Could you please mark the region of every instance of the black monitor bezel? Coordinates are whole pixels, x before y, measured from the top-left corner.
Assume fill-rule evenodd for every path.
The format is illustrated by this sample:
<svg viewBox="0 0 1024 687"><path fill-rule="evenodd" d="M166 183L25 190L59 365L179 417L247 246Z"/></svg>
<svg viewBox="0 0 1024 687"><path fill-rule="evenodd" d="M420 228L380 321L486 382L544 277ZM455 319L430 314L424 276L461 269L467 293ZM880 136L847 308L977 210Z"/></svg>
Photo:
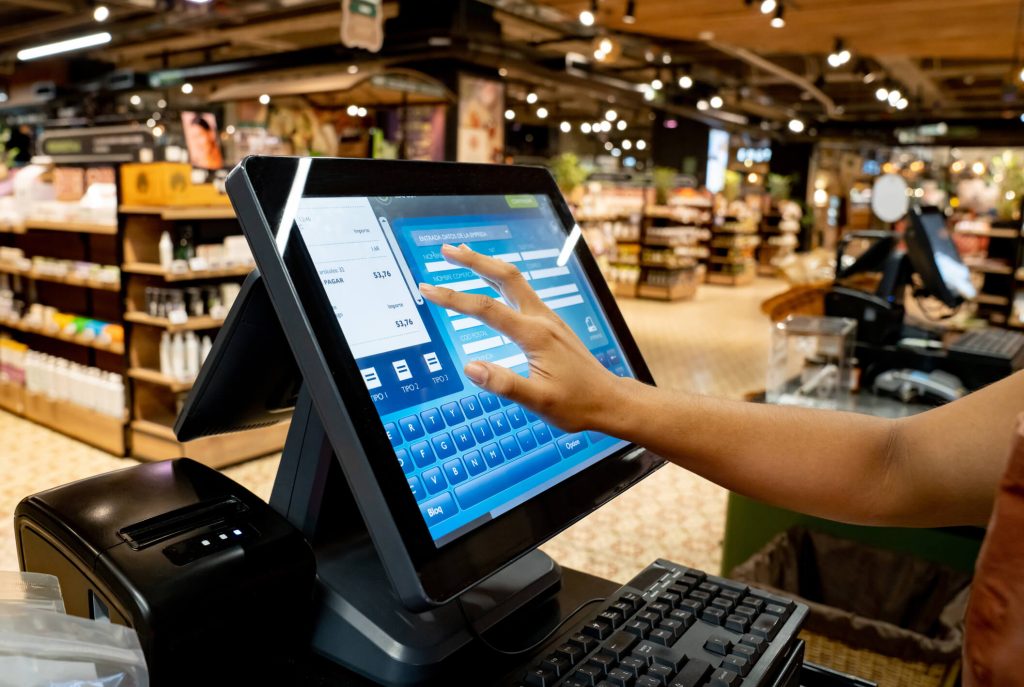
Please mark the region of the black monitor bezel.
<svg viewBox="0 0 1024 687"><path fill-rule="evenodd" d="M387 513L401 537L405 552L378 549L387 567L389 557L407 555L423 592L423 602L444 603L533 549L661 466L664 460L631 444L525 503L441 547L436 547L396 460L374 461L368 455L395 455L342 332L297 231L292 230L281 261L293 283L298 306L304 313L363 450L334 446L342 461L365 460L380 487ZM302 196L374 196L540 194L548 196L568 236L575 222L550 173L542 168L450 163L406 162L313 158ZM263 239L274 241L298 158L249 157L241 163L265 218ZM585 242L579 240L574 251L638 380L653 385L651 374ZM371 535L383 510L359 502ZM400 593L407 605L416 606L418 601ZM405 566L388 567L395 584L395 570ZM258 264L265 252L254 249ZM268 288L274 290L273 280L268 279Z"/></svg>
<svg viewBox="0 0 1024 687"><path fill-rule="evenodd" d="M946 227L946 217L942 210L933 206L922 206L914 204L909 212L910 220L904 234L904 241L912 267L920 276L928 293L937 298L950 308L958 307L966 299L946 282L938 265L933 237L929 233L925 223L930 216L942 224L943 230L948 231ZM956 251L958 258L962 264L958 249L950 236L950 241Z"/></svg>

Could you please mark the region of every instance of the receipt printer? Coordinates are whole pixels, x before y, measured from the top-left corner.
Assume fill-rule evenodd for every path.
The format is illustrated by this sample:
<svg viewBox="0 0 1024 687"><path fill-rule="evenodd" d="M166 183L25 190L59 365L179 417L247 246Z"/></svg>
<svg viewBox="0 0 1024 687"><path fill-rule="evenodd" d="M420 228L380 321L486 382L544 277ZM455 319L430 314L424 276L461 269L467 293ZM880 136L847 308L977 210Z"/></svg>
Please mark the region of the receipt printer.
<svg viewBox="0 0 1024 687"><path fill-rule="evenodd" d="M300 532L258 497L224 475L190 459L180 459L139 465L93 477L24 498L17 507L14 521L21 570L58 576L67 613L127 625L136 630L145 653L153 685L202 684L258 673L266 677L307 644L315 570L314 553Z"/></svg>

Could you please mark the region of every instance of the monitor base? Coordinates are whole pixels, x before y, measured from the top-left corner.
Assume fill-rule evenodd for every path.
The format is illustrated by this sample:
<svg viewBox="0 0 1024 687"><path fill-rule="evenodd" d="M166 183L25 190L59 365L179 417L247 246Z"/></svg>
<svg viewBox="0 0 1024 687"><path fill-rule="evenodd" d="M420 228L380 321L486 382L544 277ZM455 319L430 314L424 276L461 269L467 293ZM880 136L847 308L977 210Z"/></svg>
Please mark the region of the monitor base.
<svg viewBox="0 0 1024 687"><path fill-rule="evenodd" d="M421 613L410 612L394 592L360 514L306 388L300 390L269 504L302 531L313 547L317 563L317 581L312 649L321 655L380 684L400 686L431 682L456 669L449 660L475 639L466 622L467 615L477 632L485 631L519 611L526 613L558 592L562 580L560 567L542 551L534 550L471 588L458 599Z"/></svg>

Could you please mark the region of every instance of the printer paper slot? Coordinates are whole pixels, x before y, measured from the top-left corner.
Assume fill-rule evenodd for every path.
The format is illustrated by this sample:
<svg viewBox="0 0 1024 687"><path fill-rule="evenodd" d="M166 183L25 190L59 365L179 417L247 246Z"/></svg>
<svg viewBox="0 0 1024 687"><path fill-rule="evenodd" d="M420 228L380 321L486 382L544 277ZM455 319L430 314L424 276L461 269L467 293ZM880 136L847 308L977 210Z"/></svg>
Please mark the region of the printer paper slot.
<svg viewBox="0 0 1024 687"><path fill-rule="evenodd" d="M118 534L132 549L138 550L175 536L188 532L222 523L248 510L246 505L233 496L196 503L119 529Z"/></svg>

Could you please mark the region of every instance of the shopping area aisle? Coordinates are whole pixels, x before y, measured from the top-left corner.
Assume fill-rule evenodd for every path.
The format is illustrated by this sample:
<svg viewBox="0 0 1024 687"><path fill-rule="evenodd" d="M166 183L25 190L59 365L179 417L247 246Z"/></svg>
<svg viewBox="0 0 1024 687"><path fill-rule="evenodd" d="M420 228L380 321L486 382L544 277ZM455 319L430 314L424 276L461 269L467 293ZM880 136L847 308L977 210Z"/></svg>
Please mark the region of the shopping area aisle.
<svg viewBox="0 0 1024 687"><path fill-rule="evenodd" d="M621 307L660 387L738 398L745 392L763 387L770 326L758 307L762 301L786 288L782 281L764 279L740 288L702 286L695 301L670 303L636 300L621 300ZM720 561L726 491L685 471L669 466L548 543L544 548L563 565L623 582L653 559L662 557L701 569L716 570ZM130 459L118 458L0 410L0 562L0 571L18 568L11 524L14 508L21 497L57 485L128 465ZM271 456L225 469L226 473L262 497L268 499L279 457Z"/></svg>

